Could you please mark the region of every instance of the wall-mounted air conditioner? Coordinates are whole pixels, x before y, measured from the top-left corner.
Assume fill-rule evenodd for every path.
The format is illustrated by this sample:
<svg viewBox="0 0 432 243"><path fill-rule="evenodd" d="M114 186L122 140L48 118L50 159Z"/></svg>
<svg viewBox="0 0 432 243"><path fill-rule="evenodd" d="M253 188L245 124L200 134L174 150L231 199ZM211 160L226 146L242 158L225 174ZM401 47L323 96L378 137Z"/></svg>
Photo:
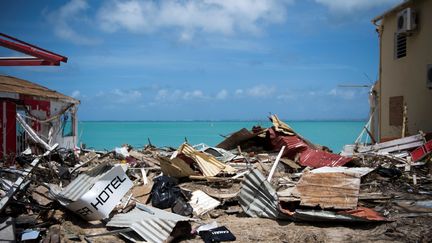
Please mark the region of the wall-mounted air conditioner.
<svg viewBox="0 0 432 243"><path fill-rule="evenodd" d="M397 33L407 33L412 31L416 29L416 14L414 10L410 8L406 8L397 14Z"/></svg>
<svg viewBox="0 0 432 243"><path fill-rule="evenodd" d="M427 65L427 88L432 89L432 64L428 64L430 65Z"/></svg>

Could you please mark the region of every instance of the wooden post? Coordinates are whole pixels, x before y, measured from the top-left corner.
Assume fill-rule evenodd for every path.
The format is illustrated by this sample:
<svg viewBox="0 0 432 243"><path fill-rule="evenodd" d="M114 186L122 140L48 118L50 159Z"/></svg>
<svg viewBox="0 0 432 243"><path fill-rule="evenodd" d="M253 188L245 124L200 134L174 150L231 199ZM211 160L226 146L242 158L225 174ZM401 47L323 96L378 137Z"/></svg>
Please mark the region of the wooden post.
<svg viewBox="0 0 432 243"><path fill-rule="evenodd" d="M285 148L285 146L283 146L280 151L274 163L268 176L267 181L270 182L273 175L275 171L279 161L281 158Z"/></svg>

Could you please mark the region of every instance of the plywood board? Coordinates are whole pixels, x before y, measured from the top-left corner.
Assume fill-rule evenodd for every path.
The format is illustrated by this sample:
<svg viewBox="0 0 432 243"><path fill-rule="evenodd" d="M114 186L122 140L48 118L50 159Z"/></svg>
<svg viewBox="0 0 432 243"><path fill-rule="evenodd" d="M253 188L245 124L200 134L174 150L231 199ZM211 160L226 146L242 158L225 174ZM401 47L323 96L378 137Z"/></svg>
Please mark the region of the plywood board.
<svg viewBox="0 0 432 243"><path fill-rule="evenodd" d="M304 173L296 186L297 195L301 200L301 205L306 206L311 206L313 207L318 206L322 208L347 209L353 209L357 207L360 184L360 177L354 174L340 173L335 172L331 173Z"/></svg>

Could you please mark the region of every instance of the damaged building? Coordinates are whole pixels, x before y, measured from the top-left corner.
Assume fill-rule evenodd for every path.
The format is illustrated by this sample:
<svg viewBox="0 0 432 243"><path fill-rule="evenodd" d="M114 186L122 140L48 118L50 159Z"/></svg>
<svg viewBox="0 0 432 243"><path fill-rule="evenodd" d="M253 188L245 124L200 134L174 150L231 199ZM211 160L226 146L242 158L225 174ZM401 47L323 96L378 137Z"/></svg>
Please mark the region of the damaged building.
<svg viewBox="0 0 432 243"><path fill-rule="evenodd" d="M430 46L432 42L432 1L422 0L405 1L373 19L372 23L376 25L379 38L380 51L379 76L377 83L373 87L371 109L372 116L371 131L377 141L382 142L418 133L419 129L425 132L432 132L431 114L432 92L432 50Z"/></svg>
<svg viewBox="0 0 432 243"><path fill-rule="evenodd" d="M52 145L57 143L61 148L71 149L75 148L77 141L77 109L80 101L78 100L42 86L25 80L9 76L0 76L0 121L2 129L0 131L0 156L3 158L9 158L13 159L15 155L21 153L32 144L32 140L28 139L24 126L19 121L23 121L36 132L38 136L44 140L47 144Z"/></svg>

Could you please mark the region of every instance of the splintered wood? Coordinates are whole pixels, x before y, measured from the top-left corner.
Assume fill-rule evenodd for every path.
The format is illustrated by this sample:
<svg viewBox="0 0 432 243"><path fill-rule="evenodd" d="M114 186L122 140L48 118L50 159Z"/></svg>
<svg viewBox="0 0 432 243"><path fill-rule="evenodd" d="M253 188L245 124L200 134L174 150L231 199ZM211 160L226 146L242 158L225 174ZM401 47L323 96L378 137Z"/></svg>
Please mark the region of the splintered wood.
<svg viewBox="0 0 432 243"><path fill-rule="evenodd" d="M360 184L360 177L356 175L343 173L305 173L301 178L296 187L298 193L301 200L301 205L306 206L318 206L322 208L349 209L353 209L357 207Z"/></svg>

